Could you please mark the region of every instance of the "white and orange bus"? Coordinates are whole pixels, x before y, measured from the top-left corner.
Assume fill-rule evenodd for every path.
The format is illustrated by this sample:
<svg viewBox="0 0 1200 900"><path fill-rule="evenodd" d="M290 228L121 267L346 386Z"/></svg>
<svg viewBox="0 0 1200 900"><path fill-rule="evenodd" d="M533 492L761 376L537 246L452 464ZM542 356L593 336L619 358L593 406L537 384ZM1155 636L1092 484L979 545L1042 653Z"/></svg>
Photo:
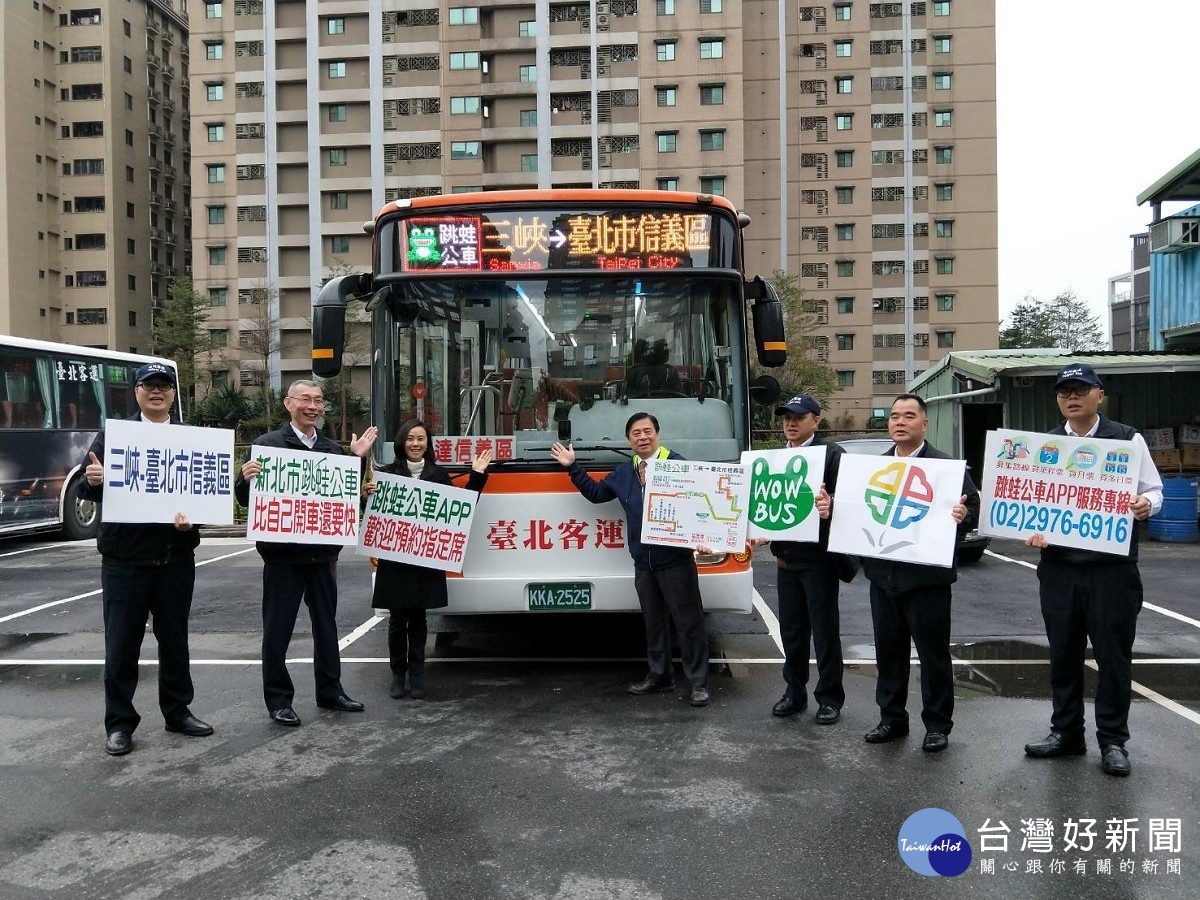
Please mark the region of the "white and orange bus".
<svg viewBox="0 0 1200 900"><path fill-rule="evenodd" d="M554 610L637 611L623 515L618 504L593 505L580 496L548 451L555 441L572 442L579 460L598 478L631 457L623 430L630 413L647 410L660 420L663 444L691 459L735 462L750 443L750 401L775 402L780 385L768 375L750 383L746 318L752 314L758 357L765 366L780 366L786 357L780 300L767 281L744 275L742 229L750 222L725 198L676 192L624 190L531 190L424 197L387 203L373 222L372 272L339 277L324 285L314 303L313 372L325 378L341 371L347 302L364 301L372 315L372 418L383 436L374 449L377 464L392 461L392 437L403 420L416 416L430 425L439 462L464 474L478 449L490 446L496 461L477 509L462 576L449 578L449 615ZM697 556L705 609L749 612L753 582L748 554Z"/></svg>

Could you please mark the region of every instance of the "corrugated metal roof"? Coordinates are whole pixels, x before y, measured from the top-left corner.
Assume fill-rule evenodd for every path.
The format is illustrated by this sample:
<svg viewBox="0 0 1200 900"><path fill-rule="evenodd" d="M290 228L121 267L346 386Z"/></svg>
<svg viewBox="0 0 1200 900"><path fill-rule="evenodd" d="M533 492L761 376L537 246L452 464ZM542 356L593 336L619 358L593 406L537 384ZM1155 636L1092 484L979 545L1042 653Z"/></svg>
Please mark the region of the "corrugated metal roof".
<svg viewBox="0 0 1200 900"><path fill-rule="evenodd" d="M1200 150L1197 150L1140 194L1137 199L1138 206L1150 201L1159 202L1177 200L1200 200Z"/></svg>
<svg viewBox="0 0 1200 900"><path fill-rule="evenodd" d="M1097 352L1073 353L1059 349L1022 350L961 351L948 354L934 366L924 372L909 385L909 390L919 393L922 387L933 380L948 367L974 380L994 384L998 374L1051 375L1064 366L1073 363L1090 364L1100 375L1151 371L1156 372L1200 371L1200 354L1185 354L1154 352Z"/></svg>

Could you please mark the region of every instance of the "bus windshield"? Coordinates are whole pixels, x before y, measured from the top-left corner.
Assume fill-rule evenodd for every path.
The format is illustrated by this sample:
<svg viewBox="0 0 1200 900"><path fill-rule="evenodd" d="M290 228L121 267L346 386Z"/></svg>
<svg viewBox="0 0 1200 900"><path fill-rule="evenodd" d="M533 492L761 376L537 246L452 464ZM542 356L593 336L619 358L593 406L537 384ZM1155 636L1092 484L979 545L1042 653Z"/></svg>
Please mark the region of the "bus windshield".
<svg viewBox="0 0 1200 900"><path fill-rule="evenodd" d="M440 461L452 464L470 462L461 448L475 446L466 437L507 436L498 458L549 464L549 446L556 440L574 443L582 461L611 466L629 452L623 429L631 412L647 410L659 419L666 444L691 458L735 461L745 441L745 336L741 328L741 280L712 273L643 277L602 276L590 271L587 277L451 278L414 278L392 283L389 302L375 310L375 397L387 400L376 408L376 421L387 435L405 417L422 418L443 442L435 447ZM382 441L379 450L385 462L391 460L391 447Z"/></svg>

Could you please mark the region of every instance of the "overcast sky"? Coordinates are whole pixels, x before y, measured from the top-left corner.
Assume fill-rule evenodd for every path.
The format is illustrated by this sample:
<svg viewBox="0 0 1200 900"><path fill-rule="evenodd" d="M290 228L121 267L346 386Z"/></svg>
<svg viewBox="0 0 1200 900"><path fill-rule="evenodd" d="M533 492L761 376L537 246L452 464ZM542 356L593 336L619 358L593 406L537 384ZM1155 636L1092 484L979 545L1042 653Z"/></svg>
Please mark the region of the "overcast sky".
<svg viewBox="0 0 1200 900"><path fill-rule="evenodd" d="M996 0L998 71L999 267L1001 319L1027 294L1046 299L1070 288L1089 303L1108 335L1107 278L1130 269L1131 234L1145 230L1151 215L1149 203L1139 208L1135 197L1200 147L1200 101L1196 94L1197 40L1200 36L1200 0ZM1163 210L1172 213L1184 207L1177 205Z"/></svg>

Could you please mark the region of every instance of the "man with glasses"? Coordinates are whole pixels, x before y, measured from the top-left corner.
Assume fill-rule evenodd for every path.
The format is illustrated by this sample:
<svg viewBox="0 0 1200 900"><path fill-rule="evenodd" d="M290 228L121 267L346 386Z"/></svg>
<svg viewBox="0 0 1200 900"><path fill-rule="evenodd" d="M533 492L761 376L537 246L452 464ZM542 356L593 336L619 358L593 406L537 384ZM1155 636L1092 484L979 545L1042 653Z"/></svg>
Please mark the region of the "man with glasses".
<svg viewBox="0 0 1200 900"><path fill-rule="evenodd" d="M1098 671L1094 716L1103 772L1116 776L1129 776L1131 768L1125 744L1129 737L1128 720L1132 691L1132 653L1137 617L1143 602L1143 590L1137 563L1138 531L1133 529L1128 557L1048 544L1040 532L1027 539L1027 545L1042 548L1038 571L1041 607L1049 642L1053 713L1048 737L1025 746L1026 754L1040 759L1086 754L1083 693L1086 644L1090 639ZM1108 419L1098 412L1105 395L1101 380L1090 365L1074 363L1059 370L1054 386L1059 409L1067 421L1050 434L1130 441L1140 450L1137 493L1128 506L1137 522L1157 513L1163 502L1162 482L1143 437L1134 428Z"/></svg>
<svg viewBox="0 0 1200 900"><path fill-rule="evenodd" d="M336 545L258 542L257 549L264 561L263 580L263 672L264 698L271 720L283 726L299 726L301 721L293 709L294 687L284 662L302 599L308 607L312 626L316 699L319 707L348 712L362 712L364 705L348 697L342 687L336 621L337 592L335 563L342 547ZM291 421L253 441L254 446L336 454L346 453L338 443L318 433L316 427L326 410L321 386L309 380L297 380L290 385L283 402ZM263 465L250 457L235 479L235 494L241 504L249 506L250 481L260 473ZM353 434L349 449L360 458L368 456L379 431L371 425L361 437Z"/></svg>
<svg viewBox="0 0 1200 900"><path fill-rule="evenodd" d="M137 686L140 650L149 618L158 644L159 705L168 731L195 737L211 735L214 728L194 716L188 708L194 697L188 642L188 623L195 579L194 549L200 543L199 531L179 512L172 523L101 523L96 545L102 557L101 581L105 644L104 668L106 752L115 757L132 751L132 735L141 720L132 703ZM130 419L161 425L172 425L176 398L175 372L159 362L141 366L135 374L135 397L140 411ZM104 431L100 432L91 446L85 464L84 498L100 504L103 499Z"/></svg>

